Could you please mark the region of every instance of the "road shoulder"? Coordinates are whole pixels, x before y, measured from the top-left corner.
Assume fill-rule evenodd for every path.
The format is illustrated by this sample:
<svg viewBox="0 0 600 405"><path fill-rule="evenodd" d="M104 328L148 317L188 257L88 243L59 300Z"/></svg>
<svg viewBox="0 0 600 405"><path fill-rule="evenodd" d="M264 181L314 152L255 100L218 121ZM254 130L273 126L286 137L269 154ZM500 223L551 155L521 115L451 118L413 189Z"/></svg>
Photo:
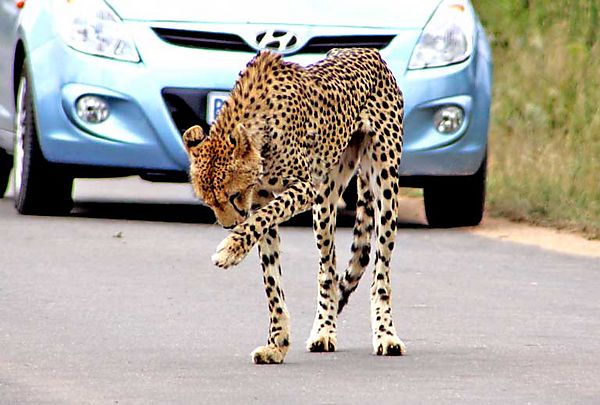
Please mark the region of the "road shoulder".
<svg viewBox="0 0 600 405"><path fill-rule="evenodd" d="M600 258L600 240L589 240L577 233L521 223L516 223L505 219L486 216L480 225L476 227L461 228L465 231L480 236L528 245L536 246L544 249L567 254ZM426 222L422 199L418 198L400 197L400 220L424 225Z"/></svg>

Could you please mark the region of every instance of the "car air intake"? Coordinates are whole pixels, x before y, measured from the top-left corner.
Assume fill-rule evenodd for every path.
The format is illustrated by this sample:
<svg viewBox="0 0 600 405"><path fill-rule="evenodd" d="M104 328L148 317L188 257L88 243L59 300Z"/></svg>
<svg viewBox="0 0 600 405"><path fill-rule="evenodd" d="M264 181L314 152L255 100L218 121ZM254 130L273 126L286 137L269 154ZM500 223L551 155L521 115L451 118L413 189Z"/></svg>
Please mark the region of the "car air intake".
<svg viewBox="0 0 600 405"><path fill-rule="evenodd" d="M205 120L206 102L206 98L209 91L202 89L174 88L163 88L162 95L166 105L175 125L182 135L188 128L194 125L200 125L207 134L210 127Z"/></svg>

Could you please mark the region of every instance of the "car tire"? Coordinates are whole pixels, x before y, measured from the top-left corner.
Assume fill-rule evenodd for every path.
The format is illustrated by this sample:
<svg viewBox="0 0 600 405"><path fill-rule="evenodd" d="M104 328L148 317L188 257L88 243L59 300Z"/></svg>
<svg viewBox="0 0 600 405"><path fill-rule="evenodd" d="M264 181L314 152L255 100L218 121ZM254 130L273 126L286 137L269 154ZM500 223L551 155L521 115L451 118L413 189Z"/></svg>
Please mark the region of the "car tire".
<svg viewBox="0 0 600 405"><path fill-rule="evenodd" d="M433 179L431 183L424 187L424 195L425 211L428 223L431 227L444 228L467 226L477 226L481 221L483 216L485 204L485 192L487 165L487 153L480 167L475 174L468 176L461 176Z"/></svg>
<svg viewBox="0 0 600 405"><path fill-rule="evenodd" d="M0 198L3 198L6 192L8 184L13 163L12 157L7 153L4 150L0 149Z"/></svg>
<svg viewBox="0 0 600 405"><path fill-rule="evenodd" d="M45 160L39 144L35 114L30 82L26 67L24 67L19 83L16 107L16 133L14 145L14 164L13 177L15 206L18 212L25 215L58 215L67 214L73 207L72 193L73 183L73 178L66 174L62 168Z"/></svg>

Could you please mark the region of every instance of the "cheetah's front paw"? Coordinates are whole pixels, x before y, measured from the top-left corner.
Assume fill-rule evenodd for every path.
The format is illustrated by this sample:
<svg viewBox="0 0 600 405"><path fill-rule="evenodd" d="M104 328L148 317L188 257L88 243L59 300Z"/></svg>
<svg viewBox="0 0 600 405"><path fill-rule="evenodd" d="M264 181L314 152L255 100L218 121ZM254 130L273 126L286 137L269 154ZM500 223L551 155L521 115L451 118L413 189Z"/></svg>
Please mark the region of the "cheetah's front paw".
<svg viewBox="0 0 600 405"><path fill-rule="evenodd" d="M283 362L286 353L283 349L274 345L268 345L266 346L261 346L255 349L251 354L254 364L279 364Z"/></svg>
<svg viewBox="0 0 600 405"><path fill-rule="evenodd" d="M214 264L219 267L225 269L238 264L245 257L248 252L244 245L242 237L236 234L230 234L217 246L216 252L211 258Z"/></svg>
<svg viewBox="0 0 600 405"><path fill-rule="evenodd" d="M384 335L374 339L373 342L374 347L374 351L377 355L390 356L401 356L406 354L406 345L396 336Z"/></svg>

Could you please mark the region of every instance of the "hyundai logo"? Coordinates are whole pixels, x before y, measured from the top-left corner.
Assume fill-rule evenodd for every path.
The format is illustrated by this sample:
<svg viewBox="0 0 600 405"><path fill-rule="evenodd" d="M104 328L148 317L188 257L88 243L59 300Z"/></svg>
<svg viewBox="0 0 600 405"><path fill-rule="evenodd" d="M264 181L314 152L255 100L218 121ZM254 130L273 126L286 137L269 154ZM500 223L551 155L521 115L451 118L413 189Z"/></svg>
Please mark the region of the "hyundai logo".
<svg viewBox="0 0 600 405"><path fill-rule="evenodd" d="M282 53L290 53L297 49L298 45L298 38L294 33L290 32L275 30L271 29L258 33L255 39L255 47L259 50L270 50Z"/></svg>

